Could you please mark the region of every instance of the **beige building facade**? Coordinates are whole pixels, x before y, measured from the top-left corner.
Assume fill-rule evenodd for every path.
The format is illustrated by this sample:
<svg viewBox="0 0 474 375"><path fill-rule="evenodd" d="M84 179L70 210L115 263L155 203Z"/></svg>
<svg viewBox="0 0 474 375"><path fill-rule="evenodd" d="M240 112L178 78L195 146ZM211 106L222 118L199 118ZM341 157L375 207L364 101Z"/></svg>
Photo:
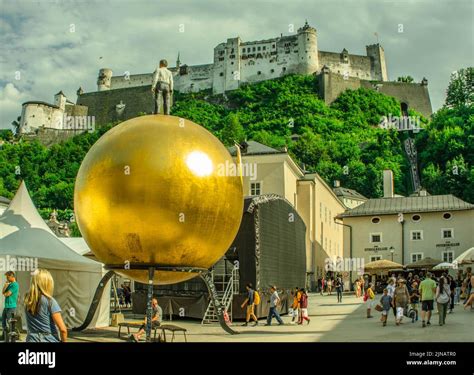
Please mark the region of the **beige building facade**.
<svg viewBox="0 0 474 375"><path fill-rule="evenodd" d="M428 196L392 197L369 200L365 203L339 216L352 233L345 236L345 254L357 258L363 258L365 263L380 259L387 259L405 265L427 257L433 258L445 262L451 262L458 256L468 249L474 246L474 206L451 195Z"/></svg>

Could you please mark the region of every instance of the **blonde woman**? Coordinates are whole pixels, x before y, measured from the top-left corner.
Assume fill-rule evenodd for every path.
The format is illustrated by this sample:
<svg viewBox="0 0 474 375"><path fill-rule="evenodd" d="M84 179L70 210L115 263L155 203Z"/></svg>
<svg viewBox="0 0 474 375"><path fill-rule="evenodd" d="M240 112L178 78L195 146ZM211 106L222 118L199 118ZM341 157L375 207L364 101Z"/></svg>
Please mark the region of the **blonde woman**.
<svg viewBox="0 0 474 375"><path fill-rule="evenodd" d="M26 342L67 342L67 329L61 316L61 309L56 300L52 297L54 288L54 282L50 272L44 269L37 269L33 275L31 281L30 288L25 297L25 309L27 325L27 332ZM60 339L59 339L56 326L60 332Z"/></svg>

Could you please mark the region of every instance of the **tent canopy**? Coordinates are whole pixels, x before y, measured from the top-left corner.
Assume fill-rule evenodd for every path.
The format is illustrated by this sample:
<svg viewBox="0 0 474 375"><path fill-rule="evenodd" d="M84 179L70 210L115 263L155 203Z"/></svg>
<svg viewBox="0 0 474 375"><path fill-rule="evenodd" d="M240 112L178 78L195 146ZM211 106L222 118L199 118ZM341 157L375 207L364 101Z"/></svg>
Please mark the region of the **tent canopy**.
<svg viewBox="0 0 474 375"><path fill-rule="evenodd" d="M389 270L401 268L403 267L401 264L391 261L384 259L380 260L378 260L370 262L364 265L364 270L369 271L385 270Z"/></svg>
<svg viewBox="0 0 474 375"><path fill-rule="evenodd" d="M470 264L474 263L474 247L471 247L471 248L467 250L458 256L453 262L454 263L458 264L456 265Z"/></svg>
<svg viewBox="0 0 474 375"><path fill-rule="evenodd" d="M437 265L441 263L443 263L443 261L438 259L434 259L430 257L426 257L417 261L406 265L406 267L413 268L423 268L430 269Z"/></svg>

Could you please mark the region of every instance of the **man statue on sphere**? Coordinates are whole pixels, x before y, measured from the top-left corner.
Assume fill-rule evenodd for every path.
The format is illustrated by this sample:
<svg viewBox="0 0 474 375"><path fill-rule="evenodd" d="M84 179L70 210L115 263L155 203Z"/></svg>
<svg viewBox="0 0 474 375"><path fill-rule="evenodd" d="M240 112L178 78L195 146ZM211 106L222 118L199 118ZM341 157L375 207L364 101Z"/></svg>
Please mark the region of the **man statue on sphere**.
<svg viewBox="0 0 474 375"><path fill-rule="evenodd" d="M152 83L151 90L154 96L155 103L154 110L153 114L159 114L161 111L160 104L160 97L162 98L163 104L163 112L166 116L170 114L171 104L171 99L173 91L173 77L171 71L167 69L168 64L166 60L162 59L164 60L160 60L159 65L155 71L153 75L153 79Z"/></svg>

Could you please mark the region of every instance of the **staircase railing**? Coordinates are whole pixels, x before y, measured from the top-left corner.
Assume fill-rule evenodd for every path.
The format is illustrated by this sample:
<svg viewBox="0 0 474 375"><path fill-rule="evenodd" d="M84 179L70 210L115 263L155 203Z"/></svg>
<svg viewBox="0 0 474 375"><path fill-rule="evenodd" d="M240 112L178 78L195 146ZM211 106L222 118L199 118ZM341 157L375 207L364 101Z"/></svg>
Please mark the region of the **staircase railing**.
<svg viewBox="0 0 474 375"><path fill-rule="evenodd" d="M232 306L233 296L239 293L239 278L238 268L234 267L231 272L230 277L229 274L225 274L217 275L212 271L213 282L217 276L222 276L222 281L218 284L222 284L223 289L219 288L218 291L218 296L224 308L227 312L232 321ZM211 299L208 305L201 324L216 322L218 322L218 318L216 312L214 304ZM227 276L229 279L226 281Z"/></svg>

